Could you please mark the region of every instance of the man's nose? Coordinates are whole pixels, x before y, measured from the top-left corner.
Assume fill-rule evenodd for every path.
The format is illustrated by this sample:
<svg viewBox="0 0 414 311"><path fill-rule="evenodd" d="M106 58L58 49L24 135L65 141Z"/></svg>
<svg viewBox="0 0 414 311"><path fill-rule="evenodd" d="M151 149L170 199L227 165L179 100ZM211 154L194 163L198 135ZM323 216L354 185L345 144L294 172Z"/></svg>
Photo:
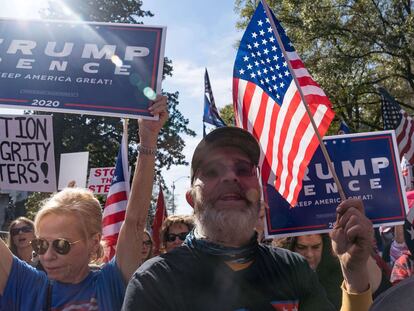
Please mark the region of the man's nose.
<svg viewBox="0 0 414 311"><path fill-rule="evenodd" d="M222 176L222 180L233 181L239 181L239 178L235 171L235 168L227 166L228 167L223 168L223 172L221 172Z"/></svg>

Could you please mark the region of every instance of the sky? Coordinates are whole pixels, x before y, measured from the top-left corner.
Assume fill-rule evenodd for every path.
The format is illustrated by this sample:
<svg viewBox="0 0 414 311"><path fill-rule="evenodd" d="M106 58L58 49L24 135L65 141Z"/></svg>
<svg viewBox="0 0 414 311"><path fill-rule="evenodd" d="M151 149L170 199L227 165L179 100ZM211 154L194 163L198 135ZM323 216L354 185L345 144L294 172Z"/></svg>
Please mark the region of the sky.
<svg viewBox="0 0 414 311"><path fill-rule="evenodd" d="M184 152L187 162L191 162L191 156L195 147L202 137L202 120L204 97L204 72L207 67L215 99L218 109L232 102L232 73L236 50L235 45L242 35L241 31L236 30L237 15L234 11L234 1L211 0L207 1L181 0L176 1L166 0L143 0L143 9L151 11L156 16L142 20L148 25L158 25L167 27L165 55L173 61L173 77L167 77L161 86L164 90L172 92L179 91L179 104L178 108L189 121L189 128L196 132L196 137L183 136L186 145ZM190 166L174 166L169 171L163 170L163 175L171 192L174 181L175 187L175 198L176 214L191 214L192 210L185 200L185 193L191 184L189 180ZM38 10L47 5L47 0L0 0L0 17L15 18L39 18ZM8 109L0 108L0 114L17 113Z"/></svg>

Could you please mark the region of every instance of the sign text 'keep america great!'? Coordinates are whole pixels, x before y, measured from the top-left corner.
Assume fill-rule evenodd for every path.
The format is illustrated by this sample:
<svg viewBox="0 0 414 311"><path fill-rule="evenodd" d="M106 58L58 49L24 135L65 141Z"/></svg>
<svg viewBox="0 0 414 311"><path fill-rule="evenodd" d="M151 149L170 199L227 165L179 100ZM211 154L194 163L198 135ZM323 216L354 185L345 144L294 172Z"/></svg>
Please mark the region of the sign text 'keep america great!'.
<svg viewBox="0 0 414 311"><path fill-rule="evenodd" d="M32 21L0 20L0 106L6 107L48 111L54 111L136 118L140 116L153 119L147 108L161 88L161 84L165 38L165 27L123 24L67 22Z"/></svg>

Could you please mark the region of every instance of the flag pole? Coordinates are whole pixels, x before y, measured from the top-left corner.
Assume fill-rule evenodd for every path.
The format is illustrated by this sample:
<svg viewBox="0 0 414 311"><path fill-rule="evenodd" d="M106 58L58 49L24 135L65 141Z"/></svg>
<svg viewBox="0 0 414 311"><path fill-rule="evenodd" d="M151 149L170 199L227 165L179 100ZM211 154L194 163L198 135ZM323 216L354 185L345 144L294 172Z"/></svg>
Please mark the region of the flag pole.
<svg viewBox="0 0 414 311"><path fill-rule="evenodd" d="M127 162L128 162L128 126L129 120L128 118L124 118L123 121L123 132L122 139L124 139L126 140L122 142L126 145L126 154ZM129 197L130 189L131 178L130 174L129 163L127 163L126 162L126 167L123 167L124 171L124 176L129 176L129 181L127 184L127 194Z"/></svg>
<svg viewBox="0 0 414 311"><path fill-rule="evenodd" d="M123 134L125 135L126 139L126 143L127 143L126 145L128 146L128 124L129 120L128 118L124 118L123 121L124 121L123 124Z"/></svg>
<svg viewBox="0 0 414 311"><path fill-rule="evenodd" d="M326 161L330 171L337 186L338 192L340 196L342 201L346 199L346 197L341 184L332 164L332 162L324 144L315 122L304 95L298 81L296 76L293 73L293 69L289 61L282 41L276 28L276 26L272 18L271 12L265 0L261 0L264 7L273 31L276 38L278 42L284 56L288 67L291 73L292 73L292 77L296 85L302 101L304 105L311 122L313 128L318 139L321 149Z"/></svg>
<svg viewBox="0 0 414 311"><path fill-rule="evenodd" d="M261 0L263 7L264 7L274 34L282 51L284 57L286 61L288 68L291 73L301 98L311 122L313 128L317 137L323 154L333 177L334 181L337 186L338 192L342 201L344 201L346 198L344 191L337 175L332 164L330 157L324 144L315 122L304 95L298 81L296 76L293 71L293 69L289 61L282 41L280 37L275 24L272 18L271 12L265 0Z"/></svg>

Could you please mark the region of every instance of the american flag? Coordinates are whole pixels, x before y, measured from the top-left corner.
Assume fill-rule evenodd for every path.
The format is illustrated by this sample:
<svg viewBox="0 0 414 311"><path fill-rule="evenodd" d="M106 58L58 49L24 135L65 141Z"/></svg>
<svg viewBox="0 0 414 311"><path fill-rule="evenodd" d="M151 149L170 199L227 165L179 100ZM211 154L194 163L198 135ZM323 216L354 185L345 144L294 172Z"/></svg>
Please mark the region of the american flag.
<svg viewBox="0 0 414 311"><path fill-rule="evenodd" d="M105 251L105 260L108 261L114 256L119 232L122 224L125 218L125 215L130 188L130 176L128 170L128 162L127 135L125 129L116 161L115 170L114 174L107 198L103 212L103 220L102 224L103 228L103 239L105 243L106 250Z"/></svg>
<svg viewBox="0 0 414 311"><path fill-rule="evenodd" d="M162 224L164 220L167 216L167 212L166 208L165 203L163 192L161 185L159 187L159 192L157 201L156 210L152 226L152 239L154 243L153 249L154 253L154 255L158 255L160 252L160 235Z"/></svg>
<svg viewBox="0 0 414 311"><path fill-rule="evenodd" d="M403 156L401 160L401 164L400 164L402 176L404 181L405 186L405 190L408 191L412 189L412 165L410 165L407 159Z"/></svg>
<svg viewBox="0 0 414 311"><path fill-rule="evenodd" d="M225 123L220 116L216 106L210 82L208 73L206 68L205 73L204 80L205 84L204 105L203 122L208 123L216 127L225 127L226 125ZM206 135L205 130L205 124L204 127L204 136Z"/></svg>
<svg viewBox="0 0 414 311"><path fill-rule="evenodd" d="M318 145L318 140L292 75L296 76L319 131L323 137L334 116L330 101L320 87L312 78L299 57L284 30L274 16L267 16L263 4L260 2L242 38L235 63L233 76L233 93L234 107L237 125L246 129L258 139L262 150L260 162L263 185L269 184L274 185L276 189L286 200L291 206L295 206L298 195L302 187L302 180L307 166ZM284 56L271 26L270 19L273 19L287 54L287 60ZM289 71L288 62L290 62L293 72Z"/></svg>
<svg viewBox="0 0 414 311"><path fill-rule="evenodd" d="M395 99L383 88L378 88L381 96L382 102L382 111L384 130L394 130L397 138L397 142L400 155L400 158L405 157L411 165L414 165L414 123L412 118L403 110Z"/></svg>

